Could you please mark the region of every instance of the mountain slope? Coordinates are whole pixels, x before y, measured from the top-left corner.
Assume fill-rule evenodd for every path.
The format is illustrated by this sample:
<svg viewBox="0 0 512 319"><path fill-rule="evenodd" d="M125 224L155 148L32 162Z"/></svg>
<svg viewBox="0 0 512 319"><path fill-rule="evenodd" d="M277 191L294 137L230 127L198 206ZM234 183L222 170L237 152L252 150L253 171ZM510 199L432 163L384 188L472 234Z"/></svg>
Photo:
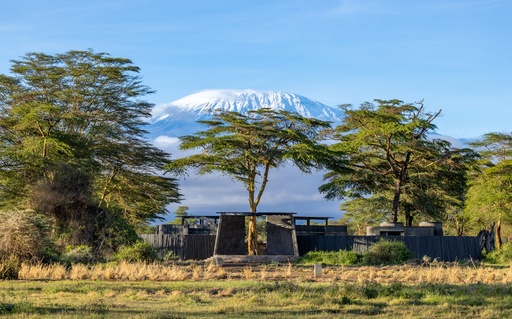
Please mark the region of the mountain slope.
<svg viewBox="0 0 512 319"><path fill-rule="evenodd" d="M343 112L339 109L332 107L296 94L270 91L242 90L208 90L192 94L168 104L162 105L155 109L148 130L152 138L164 135L177 137L194 133L203 128L197 121L211 118L214 113L220 111L234 111L245 114L249 111L265 108L295 112L305 117L311 117L336 123L340 122L343 117Z"/></svg>

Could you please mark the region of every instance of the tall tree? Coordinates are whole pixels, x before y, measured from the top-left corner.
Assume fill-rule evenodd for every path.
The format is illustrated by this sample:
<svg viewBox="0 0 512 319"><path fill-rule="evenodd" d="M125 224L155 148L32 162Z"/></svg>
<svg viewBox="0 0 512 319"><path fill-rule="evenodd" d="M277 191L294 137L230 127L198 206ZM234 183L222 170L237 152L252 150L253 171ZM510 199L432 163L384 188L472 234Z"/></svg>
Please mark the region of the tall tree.
<svg viewBox="0 0 512 319"><path fill-rule="evenodd" d="M461 191L466 173L466 163L475 155L469 150L450 150L450 143L439 139L430 139L429 134L437 128L432 122L439 116L441 111L434 113L426 112L423 102L406 104L398 100L375 100L375 103L364 103L357 110L348 105L342 105L346 115L342 124L336 128L335 138L338 142L332 145L333 149L347 154L350 171L339 172L333 169L324 176L326 183L319 188L328 198L343 198L356 199L377 196L379 204L384 199L388 199L391 220L396 223L400 215L404 217L407 225L411 227L414 215L422 214L438 220L444 210L447 199L460 206L463 194Z"/></svg>
<svg viewBox="0 0 512 319"><path fill-rule="evenodd" d="M161 176L159 171L170 159L169 155L153 147L144 137L145 118L149 117L153 105L141 99L154 91L142 84L138 74L140 70L129 59L111 57L105 53L88 51L71 51L61 54L28 53L20 60L12 61L11 72L13 76L0 75L0 162L2 166L0 173L1 198L0 205L4 207L26 202L35 185L61 185L63 166L68 173L79 172L91 183L75 184L87 187L81 194L89 194L97 209L89 214L103 214L107 211L135 226L165 214L165 207L168 203L178 201L180 197L175 179Z"/></svg>
<svg viewBox="0 0 512 319"><path fill-rule="evenodd" d="M246 115L235 112L224 112L217 115L211 120L200 122L206 125L208 129L189 136L181 137L181 150L201 149L202 152L188 157L174 160L168 169L175 172L184 173L189 168L195 168L200 175L217 171L227 174L235 180L243 183L248 193L249 208L251 213L256 213L268 182L269 171L290 161L302 171L308 173L315 168L321 168L326 165L341 166L343 162L335 160L335 152L329 150L326 145L319 143L320 133L325 129L330 127L328 122L303 117L297 114L284 111L276 111L268 109L263 109L250 112ZM251 216L249 221L248 234L248 254L257 254L257 247L256 216Z"/></svg>
<svg viewBox="0 0 512 319"><path fill-rule="evenodd" d="M486 228L491 224L496 224L496 242L499 249L501 242L501 222L508 226L512 225L512 133L488 133L483 136L483 138L472 143L471 146L478 150L482 157L480 171L474 174L470 186L467 196L467 203L465 209L465 216L469 219L472 226L481 229Z"/></svg>
<svg viewBox="0 0 512 319"><path fill-rule="evenodd" d="M346 225L350 234L361 235L366 235L366 230L368 226L372 226L388 220L389 218L389 200L379 195L375 195L368 198L357 198L345 201L340 205L340 209L344 212L342 218L336 223Z"/></svg>

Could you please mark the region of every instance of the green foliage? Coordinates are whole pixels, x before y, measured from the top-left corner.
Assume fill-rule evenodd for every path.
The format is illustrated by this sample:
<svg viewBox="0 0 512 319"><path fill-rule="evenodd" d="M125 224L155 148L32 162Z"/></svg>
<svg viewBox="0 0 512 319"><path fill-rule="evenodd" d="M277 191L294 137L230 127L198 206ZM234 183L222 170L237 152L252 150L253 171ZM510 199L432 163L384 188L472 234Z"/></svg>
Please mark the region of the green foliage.
<svg viewBox="0 0 512 319"><path fill-rule="evenodd" d="M394 223L402 216L408 226L412 226L412 221L415 216L421 216L436 220L444 219L444 213L452 206L462 207L466 185L468 165L474 160L475 155L470 149L458 150L450 150L450 143L443 140L429 138L428 134L437 128L432 122L441 114L425 112L423 102L406 104L398 100L375 100L375 103L365 103L358 109L352 109L350 105L342 106L346 114L342 124L335 128L334 138L338 141L332 148L346 153L348 166L339 171L331 170L324 177L326 183L320 187L320 191L328 198L346 198L350 201L374 197L386 200L385 206L381 206L378 210L390 212ZM356 205L364 204L363 200Z"/></svg>
<svg viewBox="0 0 512 319"><path fill-rule="evenodd" d="M311 251L307 253L298 260L296 263L308 265L314 264L337 265L352 265L361 264L370 265L393 264L399 264L412 257L412 253L402 241L394 241L382 240L370 246L367 252L362 254L358 254L352 251L341 250L333 252L321 251Z"/></svg>
<svg viewBox="0 0 512 319"><path fill-rule="evenodd" d="M498 133L488 133L480 140L470 144L478 150L482 156L480 164L480 169L473 174L467 195L466 206L464 210L464 216L467 220L467 227L471 229L475 234L479 231L500 220L506 225L512 225L512 134Z"/></svg>
<svg viewBox="0 0 512 319"><path fill-rule="evenodd" d="M88 51L71 51L61 54L28 53L19 60L12 61L11 72L13 76L0 75L0 160L3 168L0 172L0 207L16 207L27 202L36 211L52 217L55 236L69 240L66 244L88 244L102 246L103 238L116 219L123 219L133 227L164 216L167 204L181 200L176 179L162 176L161 170L170 160L170 155L153 146L145 137L145 119L150 117L153 104L144 101L143 97L154 92L140 82L139 69L128 59L111 57L105 53Z"/></svg>
<svg viewBox="0 0 512 319"><path fill-rule="evenodd" d="M198 174L206 174L216 171L229 175L233 179L242 183L248 192L249 212L256 212L267 185L270 170L278 167L287 162L292 163L305 173L310 173L312 169L327 167L340 167L344 165L339 152L330 149L326 145L319 142L323 130L330 128L329 122L308 118L282 110L261 109L250 112L246 115L235 112L222 112L216 115L213 120L199 121L209 127L204 131L199 132L194 135L181 137L181 149L188 150L201 150L202 152L183 158L172 161L166 168L170 171L177 174L185 174L190 169L195 169ZM252 218L249 223L248 238L248 254L257 254L256 218Z"/></svg>
<svg viewBox="0 0 512 319"><path fill-rule="evenodd" d="M52 244L49 238L50 227L46 218L32 211L16 211L0 212L0 258L11 258L12 255L21 260L40 260L44 258L46 252Z"/></svg>
<svg viewBox="0 0 512 319"><path fill-rule="evenodd" d="M220 171L243 183L249 194L249 202L251 211L255 212L268 180L269 169L278 167L288 161L292 162L304 172L308 173L313 169L331 165L342 165L341 161L336 161L338 153L330 150L324 145L318 142L322 130L329 128L328 122L303 117L297 114L284 111L275 111L268 108L249 112L248 116L235 112L224 112L216 115L214 119L200 122L207 126L207 130L199 132L194 135L181 137L181 148L185 150L200 149L204 152L172 161L166 168L170 171L183 175L188 169L193 168L200 174L206 174L215 171Z"/></svg>
<svg viewBox="0 0 512 319"><path fill-rule="evenodd" d="M486 255L484 260L486 263L495 264L504 264L509 265L512 261L512 242L507 242L502 245L501 249L496 249L490 252Z"/></svg>
<svg viewBox="0 0 512 319"><path fill-rule="evenodd" d="M11 255L7 256L4 256L0 258L0 279L3 280L7 279L8 280L14 279L18 279L18 274L20 269L21 263L19 258L15 255Z"/></svg>
<svg viewBox="0 0 512 319"><path fill-rule="evenodd" d="M96 261L97 259L91 247L87 245L78 245L74 246L70 245L65 247L65 251L61 256L61 260L67 263L71 264L76 263L80 263L87 264Z"/></svg>
<svg viewBox="0 0 512 319"><path fill-rule="evenodd" d="M100 216L103 226L97 230L97 236L99 245L95 245L94 249L103 254L103 257L107 257L117 251L120 246L129 246L137 242L139 239L134 227L123 218L121 216L113 215L107 210Z"/></svg>
<svg viewBox="0 0 512 319"><path fill-rule="evenodd" d="M412 258L412 253L403 242L399 241L380 240L380 241L372 245L364 255L362 260L363 264L370 265L393 264L397 264L402 263L408 259Z"/></svg>
<svg viewBox="0 0 512 319"><path fill-rule="evenodd" d="M130 246L121 246L118 251L114 256L114 259L118 261L137 262L154 262L157 258L156 250L147 243L143 241L138 241Z"/></svg>
<svg viewBox="0 0 512 319"><path fill-rule="evenodd" d="M188 206L179 206L174 213L175 217L176 218L172 221L168 223L170 224L181 225L184 217L188 216L188 212L189 208Z"/></svg>
<svg viewBox="0 0 512 319"><path fill-rule="evenodd" d="M324 251L311 251L307 253L298 260L297 263L302 264L309 265L314 264L337 265L353 265L357 264L361 260L361 256L352 251L341 250L337 251L328 252Z"/></svg>
<svg viewBox="0 0 512 319"><path fill-rule="evenodd" d="M340 205L340 209L344 212L342 218L336 224L347 225L349 234L362 235L366 235L366 227L371 226L378 225L382 222L389 220L389 199L376 195L368 198L358 198L344 202Z"/></svg>
<svg viewBox="0 0 512 319"><path fill-rule="evenodd" d="M162 261L167 262L172 261L179 260L180 257L173 251L171 250L167 250L169 251L164 252L162 259Z"/></svg>

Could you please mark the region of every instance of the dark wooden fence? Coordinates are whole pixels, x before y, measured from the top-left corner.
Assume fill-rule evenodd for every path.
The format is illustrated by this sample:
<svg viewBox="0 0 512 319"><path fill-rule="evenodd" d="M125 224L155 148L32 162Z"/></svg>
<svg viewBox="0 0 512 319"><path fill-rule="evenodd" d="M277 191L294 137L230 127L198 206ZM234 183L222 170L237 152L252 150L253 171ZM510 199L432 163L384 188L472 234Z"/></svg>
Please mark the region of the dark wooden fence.
<svg viewBox="0 0 512 319"><path fill-rule="evenodd" d="M297 242L299 250L299 254L303 255L309 251L317 250L324 251L352 250L359 253L365 252L372 244L377 242L383 238L390 240L401 240L412 251L414 258L421 258L426 255L432 259L438 258L443 261L452 261L468 259L481 259L481 253L477 237L462 236L458 237L452 236L392 236L388 237L378 236L329 236L309 235L303 236L297 235Z"/></svg>
<svg viewBox="0 0 512 319"><path fill-rule="evenodd" d="M452 261L470 259L476 260L481 258L481 252L477 237L459 236L461 237L449 236L364 236L335 235L331 236L308 234L310 235L297 235L297 240L299 255L303 255L310 251L327 251L350 250L360 253L364 252L373 244L384 238L390 240L401 240L412 252L414 258L421 258L426 255L432 259L437 258L442 261ZM170 251L183 260L202 260L213 256L216 235L186 235L164 234L143 234L139 236L157 250L161 256Z"/></svg>
<svg viewBox="0 0 512 319"><path fill-rule="evenodd" d="M157 250L158 254L162 256L168 252L171 251L182 260L199 260L206 259L214 255L213 254L215 243L215 235L187 235L165 234L142 234L138 236Z"/></svg>

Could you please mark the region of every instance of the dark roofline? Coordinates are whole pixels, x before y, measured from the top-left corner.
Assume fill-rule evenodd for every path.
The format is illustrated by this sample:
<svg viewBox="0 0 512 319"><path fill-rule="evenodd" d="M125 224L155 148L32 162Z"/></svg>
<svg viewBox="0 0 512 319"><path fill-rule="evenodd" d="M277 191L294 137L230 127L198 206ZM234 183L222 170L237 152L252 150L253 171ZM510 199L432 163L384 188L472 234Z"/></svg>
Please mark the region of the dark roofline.
<svg viewBox="0 0 512 319"><path fill-rule="evenodd" d="M254 213L248 212L217 212L217 214L224 215L230 215L249 216L261 216L280 215L294 215L297 213L291 212L258 212Z"/></svg>

